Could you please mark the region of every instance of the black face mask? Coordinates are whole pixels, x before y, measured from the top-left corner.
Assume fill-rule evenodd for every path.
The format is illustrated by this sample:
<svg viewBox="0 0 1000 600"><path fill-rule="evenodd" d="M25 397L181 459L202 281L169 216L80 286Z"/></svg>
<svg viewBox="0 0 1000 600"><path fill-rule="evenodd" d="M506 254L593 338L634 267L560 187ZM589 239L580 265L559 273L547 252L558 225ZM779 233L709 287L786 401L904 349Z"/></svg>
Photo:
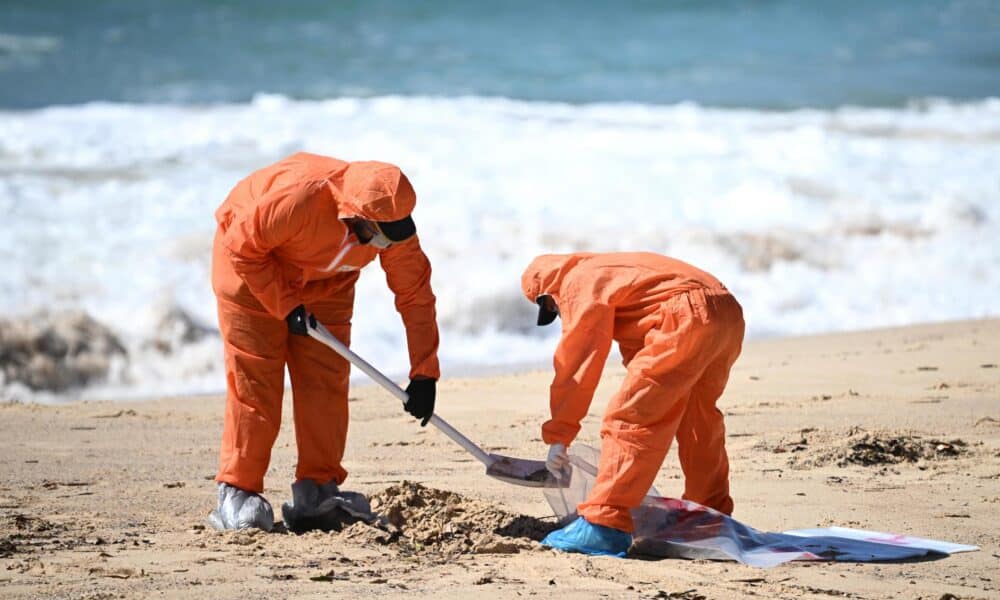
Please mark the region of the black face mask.
<svg viewBox="0 0 1000 600"><path fill-rule="evenodd" d="M537 326L543 326L552 323L559 315L558 310L552 311L546 308L547 300L552 296L547 295L543 295L536 298L536 303L539 307L537 322Z"/></svg>

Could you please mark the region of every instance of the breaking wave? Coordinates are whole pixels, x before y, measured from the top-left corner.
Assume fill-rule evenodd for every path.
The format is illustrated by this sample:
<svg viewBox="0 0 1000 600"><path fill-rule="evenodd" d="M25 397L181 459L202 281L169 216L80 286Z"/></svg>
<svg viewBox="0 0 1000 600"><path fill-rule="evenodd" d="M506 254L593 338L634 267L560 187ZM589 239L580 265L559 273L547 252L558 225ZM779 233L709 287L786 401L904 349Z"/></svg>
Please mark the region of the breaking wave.
<svg viewBox="0 0 1000 600"><path fill-rule="evenodd" d="M125 366L106 370L103 385L84 394L128 396L217 391L224 385L209 273L213 212L233 184L249 171L301 149L349 159L377 158L401 164L418 190L417 223L434 268L445 375L471 369L548 361L557 331L537 331L519 289L519 273L536 253L581 250L653 250L690 261L718 275L742 301L752 336L785 335L995 315L1000 276L1000 99L962 104L927 99L900 109L852 108L782 112L707 108L696 105L591 104L576 105L483 98L386 97L305 102L261 94L250 103L206 106L92 104L0 113L0 311L9 319L82 310L113 333L125 351ZM355 316L355 350L390 373L407 371L403 332L377 265L361 275Z"/></svg>

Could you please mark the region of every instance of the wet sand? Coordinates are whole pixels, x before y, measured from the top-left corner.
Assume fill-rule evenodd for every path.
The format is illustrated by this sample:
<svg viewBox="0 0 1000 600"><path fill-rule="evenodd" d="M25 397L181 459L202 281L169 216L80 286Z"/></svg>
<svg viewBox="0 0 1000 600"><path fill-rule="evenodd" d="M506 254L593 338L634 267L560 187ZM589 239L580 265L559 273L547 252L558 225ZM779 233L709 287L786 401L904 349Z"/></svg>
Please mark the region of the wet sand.
<svg viewBox="0 0 1000 600"><path fill-rule="evenodd" d="M87 402L55 406L0 404L0 597L156 597L178 598L338 596L419 597L740 598L752 595L767 598L998 598L1000 590L1000 320L936 324L856 333L752 342L746 346L721 405L726 414L736 518L765 531L835 525L900 533L978 545L983 549L935 561L894 564L792 563L766 571L722 562L592 558L546 551L529 538L553 522L541 492L485 478L482 467L440 433L419 427L382 391L368 384L352 389L352 420L346 464L351 473L345 488L376 495L387 504L407 493L427 496L399 513L407 535L389 539L355 527L339 533L217 533L206 528L205 516L215 503L214 471L223 407L222 397L173 398L144 402ZM489 450L524 457L544 457L538 429L547 409L547 371L443 381L439 388L439 414ZM276 509L288 498L295 457L290 398L286 398L285 420L274 454L265 493ZM597 445L600 411L624 373L617 365L607 370L579 441ZM671 455L655 483L663 494L681 493L680 471ZM506 527L504 519L520 517L520 527Z"/></svg>

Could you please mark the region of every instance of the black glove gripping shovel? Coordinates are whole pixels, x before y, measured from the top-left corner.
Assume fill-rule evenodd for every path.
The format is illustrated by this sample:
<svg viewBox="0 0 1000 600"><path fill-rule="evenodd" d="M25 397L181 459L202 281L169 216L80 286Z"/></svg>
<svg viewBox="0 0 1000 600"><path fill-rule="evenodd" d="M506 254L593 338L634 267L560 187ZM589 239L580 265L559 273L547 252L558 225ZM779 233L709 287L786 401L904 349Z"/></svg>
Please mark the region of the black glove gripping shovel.
<svg viewBox="0 0 1000 600"><path fill-rule="evenodd" d="M505 482L528 487L551 488L565 487L569 482L555 479L546 468L544 461L520 459L486 452L434 413L428 421L486 466L486 475ZM329 347L365 373L380 385L405 404L409 400L406 392L342 343L314 318L310 318L307 329L309 336Z"/></svg>

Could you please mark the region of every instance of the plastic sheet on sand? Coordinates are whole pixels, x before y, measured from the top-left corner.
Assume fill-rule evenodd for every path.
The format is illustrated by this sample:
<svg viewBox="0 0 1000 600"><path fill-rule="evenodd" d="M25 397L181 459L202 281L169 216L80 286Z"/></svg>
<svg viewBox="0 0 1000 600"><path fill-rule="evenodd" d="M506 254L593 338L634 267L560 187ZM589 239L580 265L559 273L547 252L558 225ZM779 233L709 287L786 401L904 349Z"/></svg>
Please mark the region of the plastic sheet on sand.
<svg viewBox="0 0 1000 600"><path fill-rule="evenodd" d="M641 506L632 512L636 530L631 553L666 558L704 559L737 561L752 566L766 568L794 560L863 562L894 561L946 555L958 552L978 550L978 547L879 532L836 527L787 531L782 533L762 532L714 510L689 501L662 497L652 488ZM566 520L574 515L577 504L583 501L593 484L599 455L597 449L578 443L570 449L570 459L574 469L569 487L545 490L545 495L556 514Z"/></svg>

